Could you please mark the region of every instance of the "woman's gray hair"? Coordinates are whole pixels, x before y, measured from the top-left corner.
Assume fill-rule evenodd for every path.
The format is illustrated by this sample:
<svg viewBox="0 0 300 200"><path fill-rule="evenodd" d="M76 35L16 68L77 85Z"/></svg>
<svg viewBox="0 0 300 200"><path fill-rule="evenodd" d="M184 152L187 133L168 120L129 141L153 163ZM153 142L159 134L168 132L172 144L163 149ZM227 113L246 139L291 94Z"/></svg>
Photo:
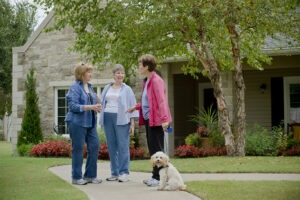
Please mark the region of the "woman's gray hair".
<svg viewBox="0 0 300 200"><path fill-rule="evenodd" d="M118 71L121 71L125 73L125 71L124 67L120 64L115 64L112 70L113 75L114 74Z"/></svg>

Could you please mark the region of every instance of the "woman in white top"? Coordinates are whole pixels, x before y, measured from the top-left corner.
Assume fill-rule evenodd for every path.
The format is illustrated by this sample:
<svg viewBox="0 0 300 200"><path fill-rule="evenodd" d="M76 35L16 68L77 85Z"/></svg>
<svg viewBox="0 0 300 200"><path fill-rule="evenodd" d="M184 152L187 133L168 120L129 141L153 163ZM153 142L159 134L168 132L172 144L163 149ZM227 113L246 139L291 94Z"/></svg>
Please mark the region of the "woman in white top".
<svg viewBox="0 0 300 200"><path fill-rule="evenodd" d="M125 76L125 72L123 66L120 64L116 64L112 70L113 74L114 82L106 85L103 91L101 96L102 108L100 116L100 124L104 127L110 158L111 176L105 180L110 181L114 181L125 182L129 181L129 171L130 151L129 153L130 135L134 135L134 118L138 118L139 115L137 111L132 113L127 112L128 109L136 104L135 96L130 86L123 83Z"/></svg>

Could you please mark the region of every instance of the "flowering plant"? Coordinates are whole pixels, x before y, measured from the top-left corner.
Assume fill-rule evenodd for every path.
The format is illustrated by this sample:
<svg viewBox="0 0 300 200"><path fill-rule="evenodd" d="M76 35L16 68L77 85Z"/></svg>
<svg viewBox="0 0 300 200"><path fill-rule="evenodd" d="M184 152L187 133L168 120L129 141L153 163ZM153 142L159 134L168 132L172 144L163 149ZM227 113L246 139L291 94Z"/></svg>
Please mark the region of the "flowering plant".
<svg viewBox="0 0 300 200"><path fill-rule="evenodd" d="M196 131L196 134L198 134L202 137L209 137L209 131L203 126L199 126Z"/></svg>
<svg viewBox="0 0 300 200"><path fill-rule="evenodd" d="M31 155L35 157L71 157L71 144L65 141L55 141L51 140L36 145L31 149L30 154Z"/></svg>
<svg viewBox="0 0 300 200"><path fill-rule="evenodd" d="M192 145L185 144L185 145L178 146L175 150L174 152L174 156L177 157L184 158L195 157L199 157L200 154L199 149L199 148Z"/></svg>

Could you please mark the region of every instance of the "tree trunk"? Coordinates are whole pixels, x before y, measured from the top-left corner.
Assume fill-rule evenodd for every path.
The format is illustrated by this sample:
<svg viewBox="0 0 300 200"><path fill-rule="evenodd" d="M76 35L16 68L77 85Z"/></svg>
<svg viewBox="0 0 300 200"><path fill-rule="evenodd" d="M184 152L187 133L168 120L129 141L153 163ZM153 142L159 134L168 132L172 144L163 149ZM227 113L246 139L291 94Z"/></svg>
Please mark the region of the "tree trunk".
<svg viewBox="0 0 300 200"><path fill-rule="evenodd" d="M214 90L214 94L217 100L218 111L219 121L221 129L222 135L224 136L225 140L225 144L228 156L234 156L236 151L235 149L234 138L232 133L231 124L229 118L229 113L227 105L225 100L224 95L222 88L222 82L220 74L216 67L211 67L210 69L209 77Z"/></svg>
<svg viewBox="0 0 300 200"><path fill-rule="evenodd" d="M239 35L237 31L236 32L236 28L235 24L228 25L228 30L231 35L231 40L232 50L234 62L234 80L235 102L233 118L233 129L235 138L236 150L235 155L238 156L245 156L245 150L244 152L245 142L245 133L246 129L245 124L246 124L245 117L246 116L245 111L245 84L244 82L242 68L240 60Z"/></svg>
<svg viewBox="0 0 300 200"><path fill-rule="evenodd" d="M236 104L234 114L235 120L234 127L236 148L236 153L234 153L238 156L245 156L245 150L244 152L245 144L245 134L246 130L245 123L245 115L246 117L245 110L245 98L244 100L245 94L245 86L242 72L241 67L235 67L234 75L235 79L235 92Z"/></svg>

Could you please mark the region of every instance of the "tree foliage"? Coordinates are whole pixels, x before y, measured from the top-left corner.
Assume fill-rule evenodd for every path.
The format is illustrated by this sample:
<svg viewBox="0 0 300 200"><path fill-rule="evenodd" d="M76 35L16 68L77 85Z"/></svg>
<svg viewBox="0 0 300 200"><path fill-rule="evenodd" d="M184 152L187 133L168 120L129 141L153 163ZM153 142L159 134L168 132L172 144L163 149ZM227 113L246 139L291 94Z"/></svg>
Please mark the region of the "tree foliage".
<svg viewBox="0 0 300 200"><path fill-rule="evenodd" d="M56 29L61 29L68 25L74 28L76 35L75 50L85 54L96 63L101 63L113 60L117 62L126 63L129 67L136 64L136 58L144 53L152 53L161 58L187 58L191 62L195 62L199 59L193 50L192 44L198 48L199 53L203 54L202 43L204 41L218 62L220 69L232 69L233 63L232 46L230 38L232 34L228 31L227 24L236 25L240 40L241 54L247 63L257 68L261 68L261 63L271 61L262 51L262 47L266 44L266 36L282 40L284 35L288 38L298 39L299 17L295 12L296 0L283 1L279 0L264 0L260 1L250 0L213 0L191 0L187 1L175 0L124 0L120 1L86 0L79 1L75 0L64 1L48 0L35 0L39 3L53 9L56 14ZM195 73L202 69L193 64ZM296 43L291 41L285 44L291 45Z"/></svg>
<svg viewBox="0 0 300 200"><path fill-rule="evenodd" d="M36 21L35 19L36 7L31 4L27 2L18 2L14 5L11 5L8 0L0 0L0 51L0 96L0 118L2 118L5 112L11 113L12 72L12 47L15 47L23 45L32 32Z"/></svg>
<svg viewBox="0 0 300 200"><path fill-rule="evenodd" d="M18 141L17 146L19 146L25 144L37 144L43 140L43 137L41 129L40 118L40 112L38 106L38 97L36 91L36 80L34 77L34 70L33 66L30 70L29 74L27 74L27 79L25 84L26 88L26 106L24 115L21 127L21 130L18 136Z"/></svg>
<svg viewBox="0 0 300 200"><path fill-rule="evenodd" d="M299 43L299 16L296 10L298 0L190 0L186 1L178 0L119 0L115 1L95 0L71 0L67 1L45 0L35 0L49 8L53 7L57 19L53 29L61 29L67 26L73 27L76 35L74 50L80 52L93 62L103 66L108 62L118 62L127 67L127 71L137 66L137 57L145 53L152 53L160 59L184 60L188 62L181 70L196 77L201 73L209 78L214 89L214 94L217 100L221 130L225 138L228 155L244 155L245 113L245 106L244 97L245 87L243 78L242 67L246 64L258 69L262 69L262 63L270 63L272 59L263 52L263 48L267 46L267 41L276 41L278 50L282 48L292 48ZM234 80L235 100L237 104L234 109L233 126L229 117L229 113L222 86L221 71L232 71Z"/></svg>

